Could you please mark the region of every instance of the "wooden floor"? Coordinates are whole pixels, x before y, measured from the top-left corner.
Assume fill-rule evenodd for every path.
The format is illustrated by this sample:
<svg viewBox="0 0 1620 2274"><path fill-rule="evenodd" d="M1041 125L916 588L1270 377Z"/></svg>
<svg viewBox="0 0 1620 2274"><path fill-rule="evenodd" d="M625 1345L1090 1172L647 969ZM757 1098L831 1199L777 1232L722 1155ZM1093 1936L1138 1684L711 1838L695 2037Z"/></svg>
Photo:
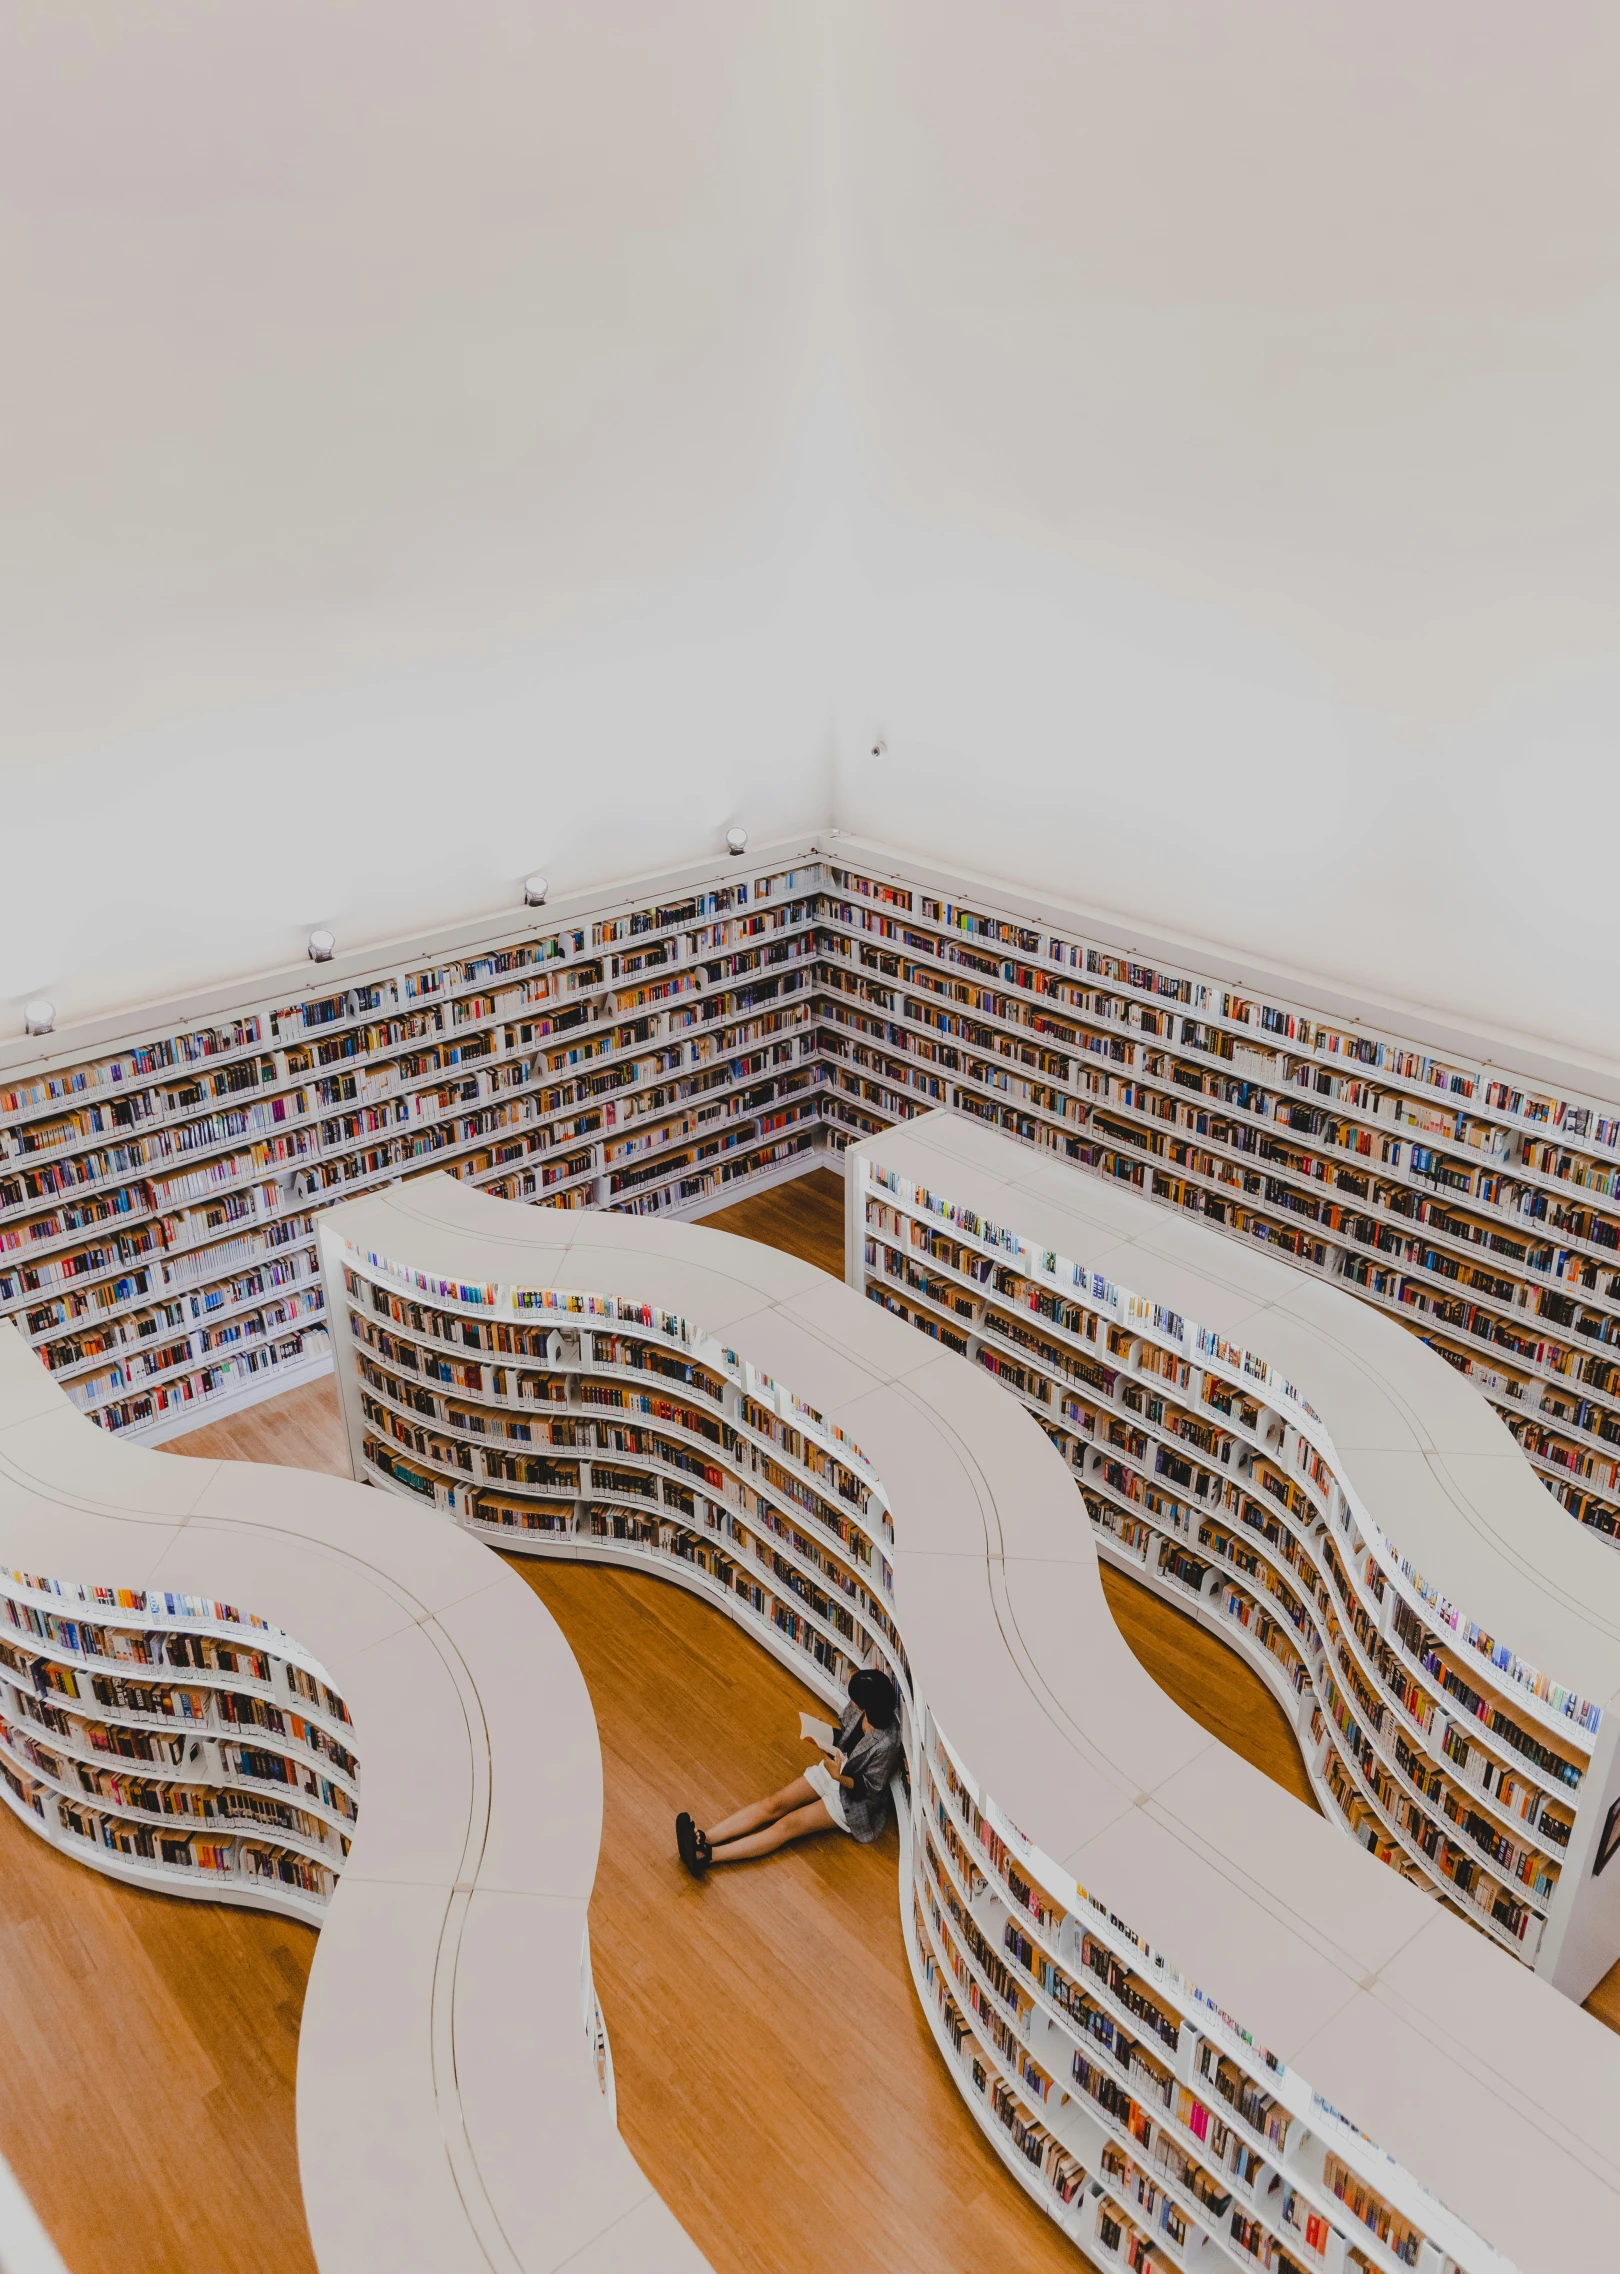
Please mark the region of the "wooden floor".
<svg viewBox="0 0 1620 2274"><path fill-rule="evenodd" d="M315 1942L314 1930L287 1920L127 1888L48 1848L7 1811L0 1815L0 2146L73 2274L314 2274L295 2160L294 2089L299 2021Z"/></svg>
<svg viewBox="0 0 1620 2274"><path fill-rule="evenodd" d="M798 1257L841 1279L844 1273L845 1189L841 1175L820 1168L804 1176L764 1190L701 1219L707 1227L739 1235Z"/></svg>
<svg viewBox="0 0 1620 2274"><path fill-rule="evenodd" d="M614 2044L623 2132L651 2178L719 2269L975 2274L1080 2263L994 2161L939 2061L909 1985L898 1928L894 1835L870 1851L836 1839L694 1887L673 1865L669 1817L681 1804L710 1815L786 1778L803 1760L794 1736L799 1686L715 1612L660 1580L515 1558L568 1635L590 1687L603 1747L607 1822L591 1921L596 1972ZM52 1853L7 1814L0 1816L0 2144L76 2274L305 2274L312 2264L294 2163L293 2090L297 2027L315 1936L288 1921L131 1891ZM1107 1599L1144 1667L1197 1721L1301 1798L1309 1794L1285 1716L1236 1655L1129 1579L1104 1571ZM175 1456L252 1459L349 1474L335 1391L329 1380L296 1390L171 1443ZM843 1182L824 1170L736 1203L708 1220L842 1274ZM1587 2001L1589 2011L1620 2029L1620 1966ZM867 2172L848 2144L866 2136L883 2142L882 2172Z"/></svg>
<svg viewBox="0 0 1620 2274"><path fill-rule="evenodd" d="M352 1472L335 1384L329 1375L166 1443L159 1449L170 1454L193 1458L239 1460L308 1469L350 1477Z"/></svg>
<svg viewBox="0 0 1620 2274"><path fill-rule="evenodd" d="M834 1835L694 1884L674 1858L673 1814L686 1805L701 1825L791 1780L813 1755L798 1739L798 1711L826 1709L716 1610L654 1577L510 1558L557 1618L581 1665L597 1712L605 1774L605 1835L591 1907L593 1966L613 2044L621 2130L652 2182L721 2274L964 2274L962 2270L1075 2274L1077 2254L1004 2172L945 2071L912 1988L899 1925L896 1832L868 1848Z"/></svg>
<svg viewBox="0 0 1620 2274"><path fill-rule="evenodd" d="M1127 1644L1150 1675L1199 1725L1313 1809L1318 1808L1289 1721L1271 1691L1226 1644L1131 1578L1102 1563L1099 1567L1106 1599Z"/></svg>

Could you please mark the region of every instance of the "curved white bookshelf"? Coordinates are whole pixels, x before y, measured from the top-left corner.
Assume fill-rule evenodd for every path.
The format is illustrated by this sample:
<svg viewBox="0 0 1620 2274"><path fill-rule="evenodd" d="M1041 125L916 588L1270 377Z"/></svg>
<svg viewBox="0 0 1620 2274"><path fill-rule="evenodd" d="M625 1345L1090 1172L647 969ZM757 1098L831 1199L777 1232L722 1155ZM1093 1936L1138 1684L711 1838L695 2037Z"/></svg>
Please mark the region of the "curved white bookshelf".
<svg viewBox="0 0 1620 2274"><path fill-rule="evenodd" d="M281 1630L233 1605L175 1591L97 1586L0 1568L0 1798L56 1847L112 1876L171 1893L286 1911L319 1925L350 1850L359 1810L360 1776L350 1715L322 1667Z"/></svg>
<svg viewBox="0 0 1620 2274"><path fill-rule="evenodd" d="M181 1461L111 1438L76 1412L17 1335L0 1331L0 1551L28 1581L0 1572L35 1655L84 1682L140 1663L35 1632L27 1615L94 1625L89 1641L170 1639L258 1660L266 1672L187 1666L187 1684L216 1702L226 1685L290 1719L299 1682L322 1686L296 1713L363 1761L363 1799L331 1898L316 1907L282 1882L123 1855L48 1821L78 1769L57 1777L24 1755L0 1761L5 1797L30 1827L81 1860L161 1891L277 1905L321 1927L300 2027L296 2109L301 2190L320 2274L487 2274L488 2268L701 2274L706 2262L647 2183L617 2134L611 2055L591 1976L587 1910L602 1822L600 1764L589 1700L572 1656L544 1606L495 1557L437 1517L328 1476L228 1462ZM206 1779L188 1754L174 1787L236 1795L241 1781ZM71 1750L53 1727L48 1748L62 1763L105 1760L94 1743ZM169 1821L118 1810L99 1792L94 1807L118 1825ZM46 1729L6 1707L4 1721L43 1745ZM40 1584L52 1572L93 1575L83 1591ZM0 1603L0 1643L23 1634ZM537 1714L549 1733L543 1752L531 1743ZM312 1761L286 1730L287 1758ZM126 1725L167 1734L159 1716ZM206 1747L226 1741L205 1715ZM83 1694L68 1709L90 1725Z"/></svg>
<svg viewBox="0 0 1620 2274"><path fill-rule="evenodd" d="M1264 1255L1241 1259L1203 1228L1166 1222L1132 1191L1103 1188L973 1124L935 1113L846 1156L850 1283L993 1374L1037 1418L1081 1486L1101 1555L1203 1622L1263 1675L1288 1713L1324 1814L1578 1999L1620 1958L1620 1888L1593 1873L1620 1779L1614 1701L1620 1690L1620 1577L1609 1554L1558 1522L1509 1437L1430 1354L1344 1297L1307 1289L1285 1265Z"/></svg>
<svg viewBox="0 0 1620 2274"><path fill-rule="evenodd" d="M906 1701L901 1906L912 1976L944 2059L1010 2172L1095 2262L1146 2268L1447 2269L1597 2272L1608 2263L1620 2192L1607 2115L1620 2088L1620 2045L1588 2017L1198 1731L1136 1665L1106 1610L1089 1526L1077 1523L1071 1470L995 1383L804 1264L701 1229L511 1208L432 1176L331 1212L319 1227L352 1457L397 1506L428 1503L516 1551L630 1562L708 1595L822 1695L835 1696L854 1660L893 1668Z"/></svg>

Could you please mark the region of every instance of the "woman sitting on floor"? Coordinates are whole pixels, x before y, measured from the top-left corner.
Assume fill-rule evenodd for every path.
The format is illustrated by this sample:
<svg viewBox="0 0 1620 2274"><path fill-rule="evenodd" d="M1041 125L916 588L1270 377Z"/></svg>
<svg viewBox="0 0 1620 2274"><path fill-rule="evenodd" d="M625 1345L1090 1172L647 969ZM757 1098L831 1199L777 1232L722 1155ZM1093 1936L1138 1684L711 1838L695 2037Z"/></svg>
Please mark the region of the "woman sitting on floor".
<svg viewBox="0 0 1620 2274"><path fill-rule="evenodd" d="M696 1877L713 1865L739 1862L766 1855L790 1843L830 1829L842 1830L864 1845L879 1839L886 1820L889 1781L902 1755L897 1693L890 1677L874 1669L856 1669L849 1680L849 1702L827 1759L766 1799L740 1809L708 1833L698 1829L685 1811L676 1818L677 1845L683 1865Z"/></svg>

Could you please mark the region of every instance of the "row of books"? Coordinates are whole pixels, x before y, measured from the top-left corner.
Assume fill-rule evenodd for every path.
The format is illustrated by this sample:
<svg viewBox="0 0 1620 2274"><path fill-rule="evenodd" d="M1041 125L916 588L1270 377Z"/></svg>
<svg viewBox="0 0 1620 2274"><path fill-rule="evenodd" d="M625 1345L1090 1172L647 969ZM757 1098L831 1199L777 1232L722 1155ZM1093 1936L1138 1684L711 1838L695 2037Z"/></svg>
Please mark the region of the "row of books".
<svg viewBox="0 0 1620 2274"><path fill-rule="evenodd" d="M866 907L832 904L841 921L924 950L935 948L940 935L1012 952L1031 961L1009 971L1005 954L994 955L989 966L1025 987L1050 974L1072 971L1129 993L1133 1009L1169 1003L1196 1011L1239 1041L1266 1036L1277 1049L1377 1070L1421 1090L1462 1099L1531 1127L1557 1128L1608 1149L1620 1148L1620 1120L1613 1108L1525 1090L1488 1065L1447 1060L1388 1033L1349 1029L1302 1006L1273 1005L1192 973L1166 971L1097 943L901 890L913 922L898 926ZM828 883L870 902L875 882L851 870L829 867Z"/></svg>
<svg viewBox="0 0 1620 2274"><path fill-rule="evenodd" d="M1052 2001L1073 2027L1070 2098L1080 2098L1109 2140L1097 2167L1122 2221L1148 2209L1153 2230L1173 2241L1177 2224L1202 2228L1210 2243L1235 2241L1242 2256L1269 2263L1346 2265L1357 2255L1335 2207L1343 2202L1399 2263L1414 2264L1425 2245L1421 2230L1390 2201L1370 2172L1330 2158L1329 2179L1312 2170L1308 2129L1294 2154L1295 2121L1278 2096L1285 2067L1212 2014L1204 2030L1182 2019L1168 2027L1162 1984L1175 1983L1185 2012L1207 2011L1198 1993L1141 1944L1128 1925L1078 1891L1079 1916L1042 1894L1024 1851L1015 1858L991 1826L942 1744L925 1755L926 1792L914 1895L926 1982L970 1987L957 2013L992 2065L997 2041L983 2019L1006 1994L995 1987L1004 1973L976 1923L982 1918L1003 1918L1003 1948L1032 1986L1067 1982L1067 1995ZM926 1964L928 1927L949 1965L944 1976ZM1054 1968L1044 1951L1073 1947L1079 1967ZM1131 2025L1146 2017L1161 2053L1149 2051ZM1055 2103L1016 2076L1012 2089L1033 2092L1042 2114ZM1025 1918L1040 1919L1036 1940L1019 1923ZM1379 2264L1377 2252L1362 2252L1362 2263ZM1302 2244L1312 2258L1288 2259Z"/></svg>

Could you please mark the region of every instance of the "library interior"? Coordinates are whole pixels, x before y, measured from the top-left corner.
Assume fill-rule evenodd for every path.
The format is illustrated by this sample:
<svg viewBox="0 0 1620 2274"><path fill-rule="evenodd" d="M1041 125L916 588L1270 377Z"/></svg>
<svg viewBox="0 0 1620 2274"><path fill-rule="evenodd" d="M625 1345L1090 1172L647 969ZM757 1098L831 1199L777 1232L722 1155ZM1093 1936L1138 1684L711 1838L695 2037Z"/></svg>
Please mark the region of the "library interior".
<svg viewBox="0 0 1620 2274"><path fill-rule="evenodd" d="M0 0L4 654L0 678L0 2274L1611 2274L1620 2260L1620 1002L1620 452L1619 17L1594 5L1168 0L744 0L76 6ZM768 1792L799 1837L738 1864L708 1835Z"/></svg>

